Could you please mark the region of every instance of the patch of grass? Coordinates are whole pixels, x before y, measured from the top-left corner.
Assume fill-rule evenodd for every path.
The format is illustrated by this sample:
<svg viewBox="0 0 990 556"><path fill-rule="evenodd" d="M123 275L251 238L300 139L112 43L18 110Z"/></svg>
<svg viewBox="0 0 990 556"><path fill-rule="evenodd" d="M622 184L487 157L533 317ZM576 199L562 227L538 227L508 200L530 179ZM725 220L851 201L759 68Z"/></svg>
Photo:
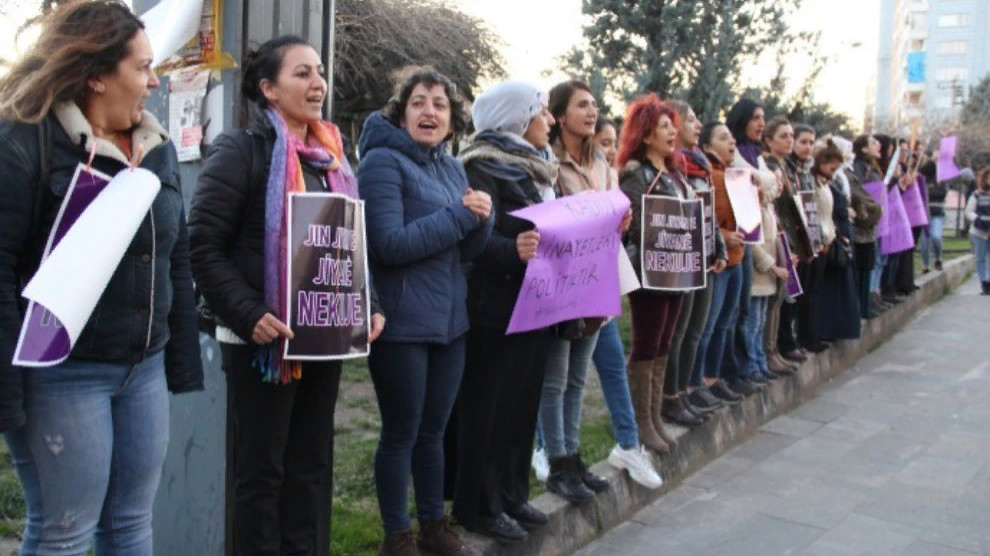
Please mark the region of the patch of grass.
<svg viewBox="0 0 990 556"><path fill-rule="evenodd" d="M0 519L0 537L5 538L20 538L21 535L24 528L25 520L23 519Z"/></svg>
<svg viewBox="0 0 990 556"><path fill-rule="evenodd" d="M363 358L344 360L342 366L341 382L346 383L365 382L370 380L370 376L367 363L367 359Z"/></svg>
<svg viewBox="0 0 990 556"><path fill-rule="evenodd" d="M336 555L357 556L373 556L376 552L382 538L381 522L377 507L370 509L365 508L363 502L346 497L335 497L333 503L331 553Z"/></svg>

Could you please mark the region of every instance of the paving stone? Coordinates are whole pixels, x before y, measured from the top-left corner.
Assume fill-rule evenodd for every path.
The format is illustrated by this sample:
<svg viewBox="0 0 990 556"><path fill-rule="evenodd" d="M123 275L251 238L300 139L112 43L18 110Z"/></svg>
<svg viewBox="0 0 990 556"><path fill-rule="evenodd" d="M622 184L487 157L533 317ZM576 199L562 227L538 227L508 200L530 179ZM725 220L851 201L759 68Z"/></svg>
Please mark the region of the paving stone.
<svg viewBox="0 0 990 556"><path fill-rule="evenodd" d="M811 545L803 554L810 556L870 556L896 554L906 549L914 542L915 538L910 527L897 523L853 513L836 526L825 533Z"/></svg>
<svg viewBox="0 0 990 556"><path fill-rule="evenodd" d="M921 540L914 540L899 556L973 556L978 553L960 550Z"/></svg>
<svg viewBox="0 0 990 556"><path fill-rule="evenodd" d="M741 554L765 554L781 555L798 554L825 533L822 529L764 515L755 515L724 535L720 536L698 553L702 554L734 556Z"/></svg>
<svg viewBox="0 0 990 556"><path fill-rule="evenodd" d="M803 437L809 435L822 426L821 422L812 421L787 415L776 418L764 425L761 430L767 432L798 437Z"/></svg>
<svg viewBox="0 0 990 556"><path fill-rule="evenodd" d="M798 437L775 433L761 430L750 440L726 453L725 457L740 458L756 463L759 463L773 456L798 441Z"/></svg>
<svg viewBox="0 0 990 556"><path fill-rule="evenodd" d="M791 415L802 419L823 423L828 423L845 414L849 409L848 405L820 398L816 398L807 402L792 412Z"/></svg>
<svg viewBox="0 0 990 556"><path fill-rule="evenodd" d="M798 492L783 498L778 502L767 507L762 513L778 518L825 529L833 527L842 521L860 505L869 499L868 495L849 488L821 483L811 483Z"/></svg>
<svg viewBox="0 0 990 556"><path fill-rule="evenodd" d="M821 428L815 431L814 436L824 436L837 439L858 442L864 441L876 434L890 430L890 425L886 423L875 421L854 418L847 415L844 415L829 422Z"/></svg>
<svg viewBox="0 0 990 556"><path fill-rule="evenodd" d="M921 455L915 459L897 474L894 476L894 480L905 485L930 487L947 490L954 490L963 491L968 484L980 471L980 466L974 463L931 456Z"/></svg>

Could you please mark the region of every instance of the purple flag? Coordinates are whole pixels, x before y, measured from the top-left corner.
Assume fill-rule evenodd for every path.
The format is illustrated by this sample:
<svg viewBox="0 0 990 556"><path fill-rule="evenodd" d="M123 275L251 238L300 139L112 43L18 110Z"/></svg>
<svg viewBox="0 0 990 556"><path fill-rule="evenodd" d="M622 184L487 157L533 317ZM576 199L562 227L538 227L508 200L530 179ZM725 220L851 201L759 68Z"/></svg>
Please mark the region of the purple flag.
<svg viewBox="0 0 990 556"><path fill-rule="evenodd" d="M876 237L881 237L887 234L889 223L889 219L888 198L887 189L883 181L876 181L865 184L864 188L882 208L882 215L877 225Z"/></svg>
<svg viewBox="0 0 990 556"><path fill-rule="evenodd" d="M911 228L923 226L929 224L928 213L922 195L921 190L923 183L920 177L917 182L904 191L902 195L902 202L908 218Z"/></svg>
<svg viewBox="0 0 990 556"><path fill-rule="evenodd" d="M803 294L803 290L796 267L793 263L790 247L785 233L781 232L778 235L778 239L781 249L784 261L785 267L788 273L788 278L786 284L786 292L788 297L792 299L797 297Z"/></svg>
<svg viewBox="0 0 990 556"><path fill-rule="evenodd" d="M619 190L569 196L514 211L511 215L533 222L540 234L537 256L529 261L506 334L538 329L574 318L614 316L621 314L618 268L618 251L621 247L619 225L631 206L628 198Z"/></svg>
<svg viewBox="0 0 990 556"><path fill-rule="evenodd" d="M955 164L954 159L956 153L958 137L954 135L941 138L940 149L936 166L937 174L937 182L947 181L959 176L961 172Z"/></svg>
<svg viewBox="0 0 990 556"><path fill-rule="evenodd" d="M882 237L881 252L884 256L905 251L914 248L914 240L910 224L905 211L899 188L894 186L888 193L888 204L890 211L888 233Z"/></svg>
<svg viewBox="0 0 990 556"><path fill-rule="evenodd" d="M40 304L30 300L24 319L13 363L22 366L48 366L57 364L67 358L72 348L70 337L63 325L53 314ZM83 164L79 164L71 181L60 210L53 225L42 256L42 262L49 255L88 206L110 182L111 177L91 169L87 171Z"/></svg>

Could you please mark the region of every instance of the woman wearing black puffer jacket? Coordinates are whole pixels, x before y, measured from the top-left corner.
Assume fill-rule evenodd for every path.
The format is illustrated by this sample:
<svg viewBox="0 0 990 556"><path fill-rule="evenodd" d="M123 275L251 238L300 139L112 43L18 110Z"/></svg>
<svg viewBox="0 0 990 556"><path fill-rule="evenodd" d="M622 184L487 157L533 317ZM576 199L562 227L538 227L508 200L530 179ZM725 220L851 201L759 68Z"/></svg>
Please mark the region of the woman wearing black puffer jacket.
<svg viewBox="0 0 990 556"><path fill-rule="evenodd" d="M285 236L286 200L296 192L334 192L357 198L357 184L345 158L337 127L321 120L322 101L328 92L318 53L301 37L283 36L264 43L243 61L242 96L252 108L252 122L247 130L230 130L216 139L204 165L190 211L192 262L196 281L217 320L216 334L231 395L235 451L235 548L237 554L329 554L330 474L333 462L333 416L341 370L341 361L282 361L283 338L291 337L279 291L285 292ZM372 289L370 342L380 333L385 323Z"/></svg>
<svg viewBox="0 0 990 556"><path fill-rule="evenodd" d="M0 82L0 175L3 181L0 202L0 423L24 490L28 514L21 554L84 554L95 544L95 554L151 554L151 510L165 458L169 426L169 392L178 393L203 389L203 382L187 236L175 148L163 129L142 103L160 83L151 68L153 53L141 21L121 2L106 0L65 4L44 19L39 40ZM154 174L162 185L146 214L135 214L141 221L66 360L56 365L29 369L11 364L24 314L20 289L36 271L52 227L62 206L78 207L80 193L65 203L75 170L89 161L94 170L113 176L135 165ZM73 288L75 277L66 276L65 288ZM138 209L119 206L121 215ZM38 138L47 129L49 140Z"/></svg>

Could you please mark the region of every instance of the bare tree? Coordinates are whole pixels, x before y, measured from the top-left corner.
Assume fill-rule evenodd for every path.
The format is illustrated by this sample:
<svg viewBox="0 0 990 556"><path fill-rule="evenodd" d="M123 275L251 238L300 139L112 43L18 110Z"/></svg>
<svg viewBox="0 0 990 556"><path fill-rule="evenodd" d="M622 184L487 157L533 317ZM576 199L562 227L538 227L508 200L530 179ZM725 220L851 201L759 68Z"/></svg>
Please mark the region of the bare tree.
<svg viewBox="0 0 990 556"><path fill-rule="evenodd" d="M403 66L429 64L452 79L462 95L471 100L481 80L504 76L498 38L481 20L466 14L444 2L431 0L337 0L336 5L336 32L334 80L334 119L346 135L356 142L364 120L369 113L383 107L392 93L391 73Z"/></svg>

